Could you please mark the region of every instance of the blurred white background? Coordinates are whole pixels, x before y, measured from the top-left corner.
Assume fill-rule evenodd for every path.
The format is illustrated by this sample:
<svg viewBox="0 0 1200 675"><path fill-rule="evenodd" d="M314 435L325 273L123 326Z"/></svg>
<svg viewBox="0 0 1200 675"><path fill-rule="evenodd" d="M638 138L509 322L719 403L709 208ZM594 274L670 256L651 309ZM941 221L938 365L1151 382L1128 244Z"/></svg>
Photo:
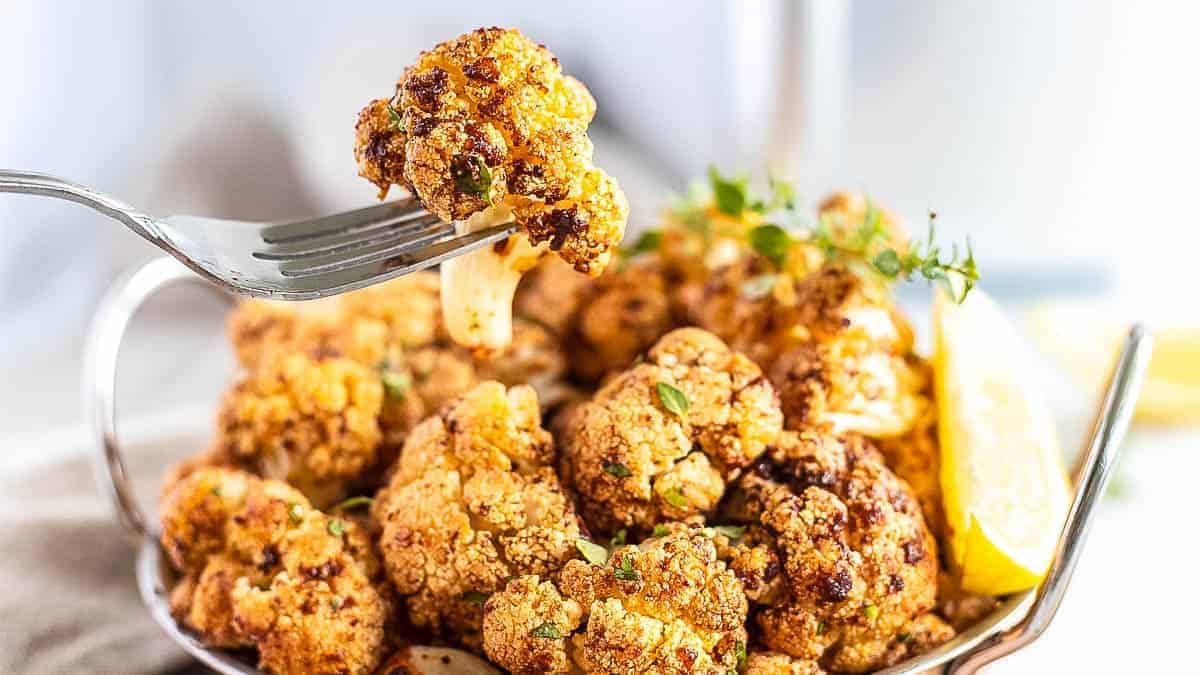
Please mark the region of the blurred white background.
<svg viewBox="0 0 1200 675"><path fill-rule="evenodd" d="M1189 2L814 1L647 3L634 1L363 3L122 1L41 3L7 0L0 8L0 166L54 173L113 193L154 213L184 212L221 217L280 219L370 203L376 191L356 176L351 147L355 113L369 99L385 94L416 51L480 25L515 25L559 54L566 70L586 81L600 104L594 134L599 162L620 179L633 204L632 228L650 224L667 191L682 188L710 163L762 172L768 166L796 177L812 200L836 185L864 189L918 226L932 207L947 238L972 237L989 288L1016 309L1046 298L1082 297L1115 318L1135 314L1200 322L1192 259L1200 246L1200 223L1191 207L1200 153L1200 98L1196 85L1200 4ZM113 275L152 251L116 224L74 206L0 194L0 378L0 465L22 464L78 448L83 435L76 393L81 336L97 298ZM134 338L122 383L125 414L136 419L176 405L206 416L229 368L219 340L221 305L182 292L154 305ZM1059 405L1077 423L1090 401L1062 384ZM1104 619L1124 627L1136 619L1112 615Z"/></svg>

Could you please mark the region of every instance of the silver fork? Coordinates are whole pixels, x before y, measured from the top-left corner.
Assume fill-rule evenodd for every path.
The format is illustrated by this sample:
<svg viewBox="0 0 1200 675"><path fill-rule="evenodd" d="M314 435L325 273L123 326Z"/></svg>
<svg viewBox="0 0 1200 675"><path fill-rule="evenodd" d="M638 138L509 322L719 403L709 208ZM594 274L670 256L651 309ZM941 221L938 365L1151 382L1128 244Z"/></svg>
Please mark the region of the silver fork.
<svg viewBox="0 0 1200 675"><path fill-rule="evenodd" d="M280 224L225 220L188 216L151 217L101 192L49 175L15 170L0 170L0 192L40 195L80 203L113 218L215 284L238 294L286 300L306 300L337 294L423 269L470 251L498 242L515 233L518 227L510 222L456 237L454 226L426 211L414 197L313 219Z"/></svg>

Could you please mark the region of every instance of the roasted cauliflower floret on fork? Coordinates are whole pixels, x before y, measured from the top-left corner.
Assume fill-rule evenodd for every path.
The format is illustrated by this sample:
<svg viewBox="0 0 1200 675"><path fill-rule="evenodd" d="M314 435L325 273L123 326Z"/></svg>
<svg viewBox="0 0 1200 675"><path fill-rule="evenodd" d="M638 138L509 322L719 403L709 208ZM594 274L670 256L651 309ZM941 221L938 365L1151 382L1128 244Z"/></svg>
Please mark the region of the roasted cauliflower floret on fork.
<svg viewBox="0 0 1200 675"><path fill-rule="evenodd" d="M573 559L556 578L536 575L518 576L486 601L484 612L484 646L489 658L512 673L707 673L724 675L737 669L746 655L747 636L745 628L747 602L737 579L717 557L712 540L697 527L629 546L618 546L604 564Z"/></svg>
<svg viewBox="0 0 1200 675"><path fill-rule="evenodd" d="M409 436L389 484L379 491L371 511L380 528L379 543L391 581L405 602L409 621L441 638L478 650L484 600L512 577L526 574L551 575L576 554L581 528L570 497L561 487L553 469L554 445L550 434L541 427L537 396L529 386L506 387L496 382L484 382L418 426Z"/></svg>
<svg viewBox="0 0 1200 675"><path fill-rule="evenodd" d="M863 436L836 436L824 431L784 432L755 468L743 476L722 515L749 528L743 538L722 547L721 553L742 581L755 605L752 614L762 640L771 649L798 659L817 661L830 671L869 672L948 639L954 630L929 613L935 606L938 577L938 545L923 520L917 499L910 488L887 469L880 455ZM911 641L920 626L922 642Z"/></svg>
<svg viewBox="0 0 1200 675"><path fill-rule="evenodd" d="M629 207L617 182L594 165L587 128L595 112L595 103L585 86L563 73L558 61L547 49L512 29L482 28L435 46L404 71L392 98L372 101L360 114L356 129L355 153L361 175L377 185L384 196L393 183L409 190L432 212L467 233L515 219L521 231L506 242L443 263L443 299L450 336L467 347L500 349L509 341L513 294L520 277L548 250L556 253L580 272L593 275L602 272L623 235Z"/></svg>
<svg viewBox="0 0 1200 675"><path fill-rule="evenodd" d="M606 534L626 527L646 531L662 520L700 519L712 512L724 494L726 483L757 458L781 429L782 417L774 390L754 362L733 351L712 334L697 328L681 328L667 334L649 351L647 360L614 377L597 391L592 399L568 412L559 441L563 449L562 467L566 479L579 495L580 507L588 524Z"/></svg>
<svg viewBox="0 0 1200 675"><path fill-rule="evenodd" d="M264 480L236 469L208 467L198 469L174 485L164 498L161 509L161 542L171 563L183 576L170 595L172 614L207 644L225 647L252 647L258 650L260 668L270 673L372 673L384 654L386 630L391 618L392 604L381 569L365 529L352 519L328 516L314 508L300 492L280 481Z"/></svg>

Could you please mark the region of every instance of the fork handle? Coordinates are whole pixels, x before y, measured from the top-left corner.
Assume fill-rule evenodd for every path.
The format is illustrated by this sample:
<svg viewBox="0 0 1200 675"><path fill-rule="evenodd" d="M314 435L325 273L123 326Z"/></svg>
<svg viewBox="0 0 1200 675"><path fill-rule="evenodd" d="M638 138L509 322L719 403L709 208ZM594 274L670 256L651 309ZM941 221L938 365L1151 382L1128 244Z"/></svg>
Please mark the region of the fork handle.
<svg viewBox="0 0 1200 675"><path fill-rule="evenodd" d="M0 169L0 193L28 194L70 201L87 206L122 223L141 236L152 241L157 241L159 235L153 218L112 197L82 185L51 175L34 172Z"/></svg>

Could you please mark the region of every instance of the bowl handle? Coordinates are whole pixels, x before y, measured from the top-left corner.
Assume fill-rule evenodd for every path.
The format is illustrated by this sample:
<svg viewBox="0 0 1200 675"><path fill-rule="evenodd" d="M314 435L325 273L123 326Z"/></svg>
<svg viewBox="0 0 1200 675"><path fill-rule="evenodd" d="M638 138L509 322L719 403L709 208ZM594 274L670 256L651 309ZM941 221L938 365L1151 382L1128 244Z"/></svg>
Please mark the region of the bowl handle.
<svg viewBox="0 0 1200 675"><path fill-rule="evenodd" d="M983 642L972 651L959 657L947 666L946 675L972 675L981 667L1028 645L1042 634L1057 612L1077 564L1097 507L1107 488L1122 442L1127 432L1152 351L1153 337L1143 325L1137 323L1128 333L1089 436L1088 451L1077 471L1075 495L1056 546L1055 555L1045 580L1039 588L1033 604L1023 620L1011 629Z"/></svg>
<svg viewBox="0 0 1200 675"><path fill-rule="evenodd" d="M121 343L130 321L145 301L162 289L180 283L186 283L213 288L185 266L168 256L153 260L122 275L105 294L91 323L85 345L82 379L82 390L85 415L91 426L94 440L93 470L101 492L108 496L121 526L132 543L139 546L152 531L138 502L126 470L117 433L115 391L117 364Z"/></svg>

